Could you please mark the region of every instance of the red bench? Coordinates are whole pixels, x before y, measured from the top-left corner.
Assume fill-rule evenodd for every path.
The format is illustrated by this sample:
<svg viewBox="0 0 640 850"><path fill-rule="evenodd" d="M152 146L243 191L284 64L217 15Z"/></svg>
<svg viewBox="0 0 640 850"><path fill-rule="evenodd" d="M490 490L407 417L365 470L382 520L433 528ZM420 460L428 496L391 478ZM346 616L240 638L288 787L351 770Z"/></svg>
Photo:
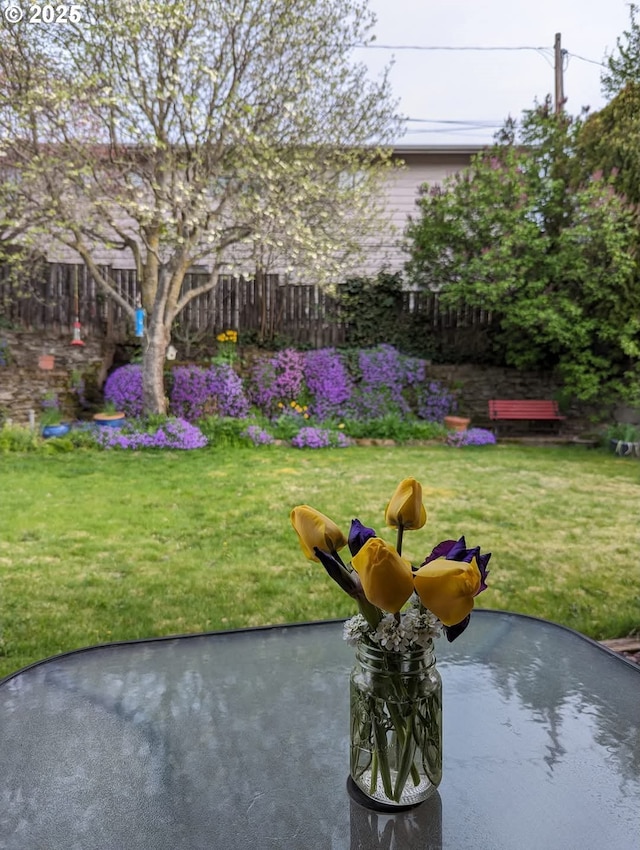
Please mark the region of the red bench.
<svg viewBox="0 0 640 850"><path fill-rule="evenodd" d="M561 423L566 418L559 413L558 402L550 400L489 400L489 417L492 422L507 421L522 421L535 422L544 421ZM494 430L497 436L497 425Z"/></svg>

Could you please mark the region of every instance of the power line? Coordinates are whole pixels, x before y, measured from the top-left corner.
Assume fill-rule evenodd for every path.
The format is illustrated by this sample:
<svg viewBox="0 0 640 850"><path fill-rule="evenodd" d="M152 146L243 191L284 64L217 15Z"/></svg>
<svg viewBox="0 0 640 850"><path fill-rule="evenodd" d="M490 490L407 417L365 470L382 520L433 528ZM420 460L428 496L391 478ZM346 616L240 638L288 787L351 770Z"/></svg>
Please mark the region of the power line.
<svg viewBox="0 0 640 850"><path fill-rule="evenodd" d="M568 56L583 61L587 63L596 65L603 68L608 68L607 64L603 62L599 62L573 53L569 51L565 50L564 53Z"/></svg>
<svg viewBox="0 0 640 850"><path fill-rule="evenodd" d="M526 51L537 52L543 54L553 54L554 48L547 46L531 46L527 45L511 46L478 46L428 45L395 45L371 43L372 44L355 44L354 48L406 51L482 51L486 52L515 51ZM591 59L564 49L564 55L601 67L606 68L606 63Z"/></svg>
<svg viewBox="0 0 640 850"><path fill-rule="evenodd" d="M475 132L484 135L488 131L497 130L502 128L504 122L496 122L495 124L481 125L470 125L450 126L450 125L435 127L409 129L405 129L404 136L434 134L466 134Z"/></svg>
<svg viewBox="0 0 640 850"><path fill-rule="evenodd" d="M437 124L448 124L463 125L476 128L500 126L502 122L500 121L488 119L433 119L411 118L407 118L404 120L408 123Z"/></svg>
<svg viewBox="0 0 640 850"><path fill-rule="evenodd" d="M365 49L411 50L420 51L537 51L552 50L547 46L451 46L409 45L390 45L372 43L368 44L355 44L354 47Z"/></svg>

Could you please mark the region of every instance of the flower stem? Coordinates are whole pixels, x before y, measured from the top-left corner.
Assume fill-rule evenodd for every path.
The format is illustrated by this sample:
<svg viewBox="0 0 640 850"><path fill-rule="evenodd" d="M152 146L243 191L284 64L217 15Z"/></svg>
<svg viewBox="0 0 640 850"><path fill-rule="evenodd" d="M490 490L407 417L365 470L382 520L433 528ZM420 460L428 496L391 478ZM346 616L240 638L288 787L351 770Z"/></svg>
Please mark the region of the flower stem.
<svg viewBox="0 0 640 850"><path fill-rule="evenodd" d="M396 548L398 555L401 555L402 549L403 536L404 528L403 524L399 523L397 533Z"/></svg>

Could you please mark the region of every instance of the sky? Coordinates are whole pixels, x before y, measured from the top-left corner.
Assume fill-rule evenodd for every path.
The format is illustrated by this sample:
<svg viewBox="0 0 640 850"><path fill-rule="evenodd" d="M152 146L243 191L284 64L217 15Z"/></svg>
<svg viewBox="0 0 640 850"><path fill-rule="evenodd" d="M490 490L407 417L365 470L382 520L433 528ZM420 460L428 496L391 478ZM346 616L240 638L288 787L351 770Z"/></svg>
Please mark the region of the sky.
<svg viewBox="0 0 640 850"><path fill-rule="evenodd" d="M561 48L565 51L563 75L567 112L578 116L585 105L595 112L606 104L600 81L605 56L615 53L617 40L630 25L628 0L369 0L369 8L379 19L375 27L376 43L385 49L356 49L355 58L367 64L374 78L387 63L394 61L390 77L394 96L399 100L399 112L413 121L407 122L405 135L395 141L411 145L479 144L491 141L508 116L516 118L554 91L554 45L556 32L561 34ZM521 50L386 50L385 46L537 48Z"/></svg>

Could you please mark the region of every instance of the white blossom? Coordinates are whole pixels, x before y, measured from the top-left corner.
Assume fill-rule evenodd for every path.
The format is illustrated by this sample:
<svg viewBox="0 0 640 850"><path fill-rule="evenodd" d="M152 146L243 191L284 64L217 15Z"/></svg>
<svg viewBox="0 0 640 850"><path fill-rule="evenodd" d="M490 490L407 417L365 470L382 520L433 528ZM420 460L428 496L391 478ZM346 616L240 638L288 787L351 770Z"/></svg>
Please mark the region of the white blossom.
<svg viewBox="0 0 640 850"><path fill-rule="evenodd" d="M343 634L344 639L349 645L354 646L357 644L370 629L366 619L361 614L357 614L349 620L344 623Z"/></svg>
<svg viewBox="0 0 640 850"><path fill-rule="evenodd" d="M374 631L361 614L356 615L345 623L343 633L344 640L351 646L355 646L363 640L389 651L401 652L428 648L432 641L441 635L442 623L432 612L413 604L408 610L401 614L399 622L391 613L383 616Z"/></svg>

